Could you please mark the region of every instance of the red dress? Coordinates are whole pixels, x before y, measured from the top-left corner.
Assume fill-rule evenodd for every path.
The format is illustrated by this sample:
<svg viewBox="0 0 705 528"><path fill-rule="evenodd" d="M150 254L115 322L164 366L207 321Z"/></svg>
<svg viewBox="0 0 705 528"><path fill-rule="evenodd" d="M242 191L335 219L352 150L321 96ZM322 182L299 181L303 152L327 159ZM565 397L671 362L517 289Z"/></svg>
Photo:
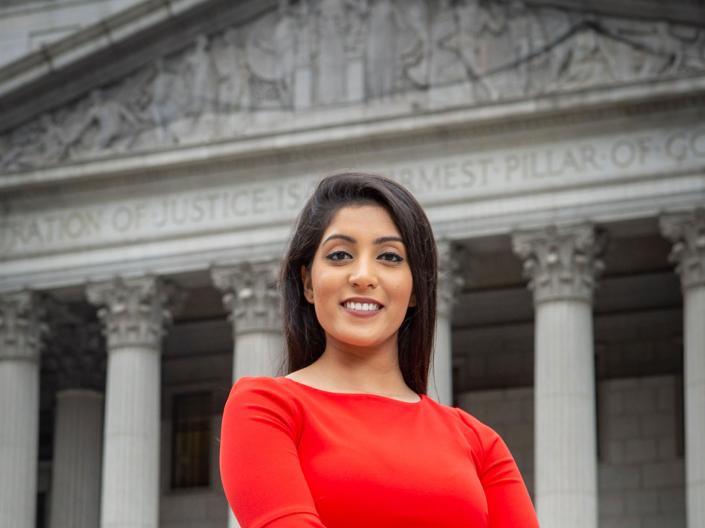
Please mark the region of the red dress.
<svg viewBox="0 0 705 528"><path fill-rule="evenodd" d="M243 528L538 528L538 521L524 482L508 449L497 433L462 410L442 405L423 395L417 404L376 395L335 393L314 388L287 378L245 377L235 382L225 406L221 432L220 461L221 476L229 503Z"/></svg>

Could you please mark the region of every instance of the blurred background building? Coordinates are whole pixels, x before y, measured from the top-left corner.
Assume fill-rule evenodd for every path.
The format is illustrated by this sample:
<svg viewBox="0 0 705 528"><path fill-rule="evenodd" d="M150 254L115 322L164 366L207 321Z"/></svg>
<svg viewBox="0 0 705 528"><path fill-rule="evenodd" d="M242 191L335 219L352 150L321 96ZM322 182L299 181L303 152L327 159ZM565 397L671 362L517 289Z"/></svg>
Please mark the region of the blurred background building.
<svg viewBox="0 0 705 528"><path fill-rule="evenodd" d="M537 506L543 528L700 528L705 526L705 6L703 0L563 0L492 2L473 0L89 0L3 1L0 8L0 526L16 528L223 528L234 525L220 486L217 457L220 413L234 377L278 374L281 346L275 276L296 215L318 177L342 169L365 169L388 174L410 188L425 206L438 238L442 267L435 358L430 395L443 403L460 406L501 432L515 455Z"/></svg>

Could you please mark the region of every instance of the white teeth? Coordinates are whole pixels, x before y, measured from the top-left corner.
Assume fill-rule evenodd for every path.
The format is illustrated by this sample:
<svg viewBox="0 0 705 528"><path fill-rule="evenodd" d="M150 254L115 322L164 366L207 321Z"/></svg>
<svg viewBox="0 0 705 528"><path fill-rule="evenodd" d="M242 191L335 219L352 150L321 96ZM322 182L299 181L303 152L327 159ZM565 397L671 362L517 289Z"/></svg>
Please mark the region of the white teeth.
<svg viewBox="0 0 705 528"><path fill-rule="evenodd" d="M361 311L376 311L382 308L378 305L373 303L366 303L346 302L345 307L352 310Z"/></svg>

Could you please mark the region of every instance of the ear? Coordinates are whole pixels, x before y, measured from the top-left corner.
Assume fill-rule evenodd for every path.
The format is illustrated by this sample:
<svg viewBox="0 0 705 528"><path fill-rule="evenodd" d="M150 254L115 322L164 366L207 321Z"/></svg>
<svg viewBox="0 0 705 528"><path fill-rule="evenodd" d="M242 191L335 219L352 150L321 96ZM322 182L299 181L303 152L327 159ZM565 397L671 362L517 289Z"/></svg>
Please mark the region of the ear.
<svg viewBox="0 0 705 528"><path fill-rule="evenodd" d="M408 307L415 307L416 305L416 297L414 292L411 293L413 294L411 294Z"/></svg>
<svg viewBox="0 0 705 528"><path fill-rule="evenodd" d="M303 285L303 292L305 297L309 303L314 304L314 296L311 281L311 277L310 270L305 266L301 266L301 273Z"/></svg>

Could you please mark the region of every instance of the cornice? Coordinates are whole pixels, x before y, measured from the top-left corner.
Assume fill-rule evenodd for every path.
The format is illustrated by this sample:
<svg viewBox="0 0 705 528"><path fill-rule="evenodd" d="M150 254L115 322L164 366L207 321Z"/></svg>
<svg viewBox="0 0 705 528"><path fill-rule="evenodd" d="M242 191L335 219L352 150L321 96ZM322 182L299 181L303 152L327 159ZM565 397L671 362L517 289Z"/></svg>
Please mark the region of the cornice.
<svg viewBox="0 0 705 528"><path fill-rule="evenodd" d="M145 0L133 6L77 31L68 36L57 41L43 45L39 50L27 54L0 68L0 98L28 83L68 66L90 55L116 45L141 32L178 15L208 0Z"/></svg>

